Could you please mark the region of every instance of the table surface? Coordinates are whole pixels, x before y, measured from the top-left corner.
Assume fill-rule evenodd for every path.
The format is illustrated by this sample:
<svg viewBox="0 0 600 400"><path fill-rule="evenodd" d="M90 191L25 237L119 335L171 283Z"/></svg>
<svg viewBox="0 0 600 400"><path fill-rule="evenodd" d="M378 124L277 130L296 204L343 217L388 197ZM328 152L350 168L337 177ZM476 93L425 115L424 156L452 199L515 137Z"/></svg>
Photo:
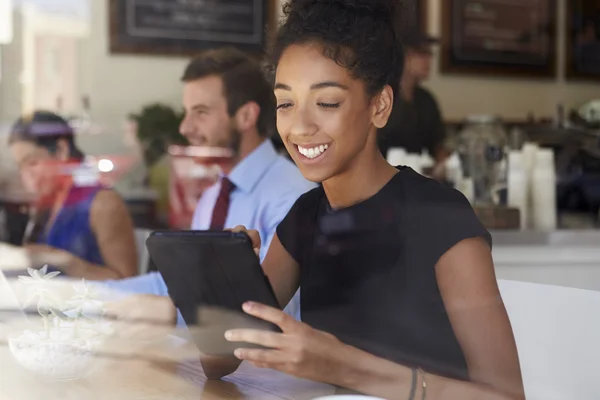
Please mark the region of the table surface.
<svg viewBox="0 0 600 400"><path fill-rule="evenodd" d="M334 394L336 389L332 386L299 379L272 370L258 369L244 362L236 373L219 381L207 381L200 363L200 352L190 339L188 330L176 331L169 329L165 331L142 325L143 330L134 335L117 333L108 337L94 356L91 368L83 379L61 382L51 382L41 379L23 368L13 356L7 341L11 335L27 329L39 330L43 324L31 316L25 318L20 314L0 314L0 386L0 400L90 400L203 399L307 399ZM11 285L0 279L0 309L14 309L20 307L19 301L25 294L21 285L12 281ZM72 294L72 285L56 286L56 290L68 290L65 295Z"/></svg>
<svg viewBox="0 0 600 400"><path fill-rule="evenodd" d="M334 387L292 377L275 371L255 368L249 364L243 363L236 373L219 381L208 381L205 377L199 362L199 353L195 347L188 343L176 349L168 349L164 344L130 347L128 355L120 352L120 356L106 354L96 357L92 369L83 379L63 382L54 382L44 381L27 372L16 362L3 338L0 347L0 400L65 400L76 399L101 400L191 399L308 399L336 393ZM165 355L176 359L186 353L186 359L170 360Z"/></svg>

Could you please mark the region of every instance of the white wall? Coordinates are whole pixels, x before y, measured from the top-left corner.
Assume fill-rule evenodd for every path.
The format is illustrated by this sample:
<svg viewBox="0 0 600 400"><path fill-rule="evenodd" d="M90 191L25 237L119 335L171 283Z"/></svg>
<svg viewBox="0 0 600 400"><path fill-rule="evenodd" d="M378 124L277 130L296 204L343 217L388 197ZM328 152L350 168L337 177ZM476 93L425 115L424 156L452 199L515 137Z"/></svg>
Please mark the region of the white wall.
<svg viewBox="0 0 600 400"><path fill-rule="evenodd" d="M108 0L92 0L91 5L91 34L87 40L82 41L81 81L82 93L90 95L93 118L111 132L120 132L127 115L138 110L145 104L160 101L175 106L181 106L181 85L179 81L187 62L187 58L116 55L109 54L109 39Z"/></svg>
<svg viewBox="0 0 600 400"><path fill-rule="evenodd" d="M14 34L12 42L8 44L2 45L2 71L3 75L0 84L0 196L3 197L8 193L22 192L19 178L16 174L16 167L9 153L6 143L8 135L10 124L16 120L21 113L22 99L22 86L19 79L23 66L23 49L22 20L19 14L15 13L14 24Z"/></svg>
<svg viewBox="0 0 600 400"><path fill-rule="evenodd" d="M564 78L565 38L564 16L566 0L558 0L558 74L559 78L545 81L507 78L498 79L441 75L439 71L439 62L436 62L431 78L427 83L437 97L446 120L458 120L469 114L491 113L500 115L507 119L525 119L530 111L538 117L554 115L557 105L560 101L569 109L577 106L593 98L600 98L600 83L595 84L587 83L567 83ZM441 2L447 0L429 0L429 32L439 37L441 29Z"/></svg>
<svg viewBox="0 0 600 400"><path fill-rule="evenodd" d="M22 21L21 14L15 12L13 21L14 33L11 43L2 45L2 79L0 82L0 124L15 120L21 114L22 94L22 89L20 79L21 72L24 64L23 53L23 46Z"/></svg>

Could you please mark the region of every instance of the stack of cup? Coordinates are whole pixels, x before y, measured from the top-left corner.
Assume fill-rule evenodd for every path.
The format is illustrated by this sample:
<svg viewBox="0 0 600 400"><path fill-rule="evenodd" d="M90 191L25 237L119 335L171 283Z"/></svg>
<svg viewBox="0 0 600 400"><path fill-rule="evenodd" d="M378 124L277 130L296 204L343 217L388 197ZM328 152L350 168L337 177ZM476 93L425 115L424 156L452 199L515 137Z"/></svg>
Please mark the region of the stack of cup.
<svg viewBox="0 0 600 400"><path fill-rule="evenodd" d="M407 153L405 149L400 147L396 147L394 148L390 148L388 151L387 156L387 160L390 165L395 166L400 166L405 164L406 160Z"/></svg>

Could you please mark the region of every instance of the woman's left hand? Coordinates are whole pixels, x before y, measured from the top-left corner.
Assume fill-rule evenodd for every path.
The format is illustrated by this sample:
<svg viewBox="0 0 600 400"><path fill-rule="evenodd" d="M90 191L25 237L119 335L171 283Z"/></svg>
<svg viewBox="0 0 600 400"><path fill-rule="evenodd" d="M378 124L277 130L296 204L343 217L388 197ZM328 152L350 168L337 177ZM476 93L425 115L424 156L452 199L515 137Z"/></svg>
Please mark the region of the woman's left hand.
<svg viewBox="0 0 600 400"><path fill-rule="evenodd" d="M243 307L244 311L250 315L272 323L280 327L283 333L247 329L231 330L225 334L227 340L233 342L243 342L262 346L268 349L237 349L234 354L239 359L247 361L260 368L271 368L301 378L335 384L338 380L346 364L347 355L352 348L344 344L331 334L316 330L305 324L296 320L278 309L255 303L246 303Z"/></svg>

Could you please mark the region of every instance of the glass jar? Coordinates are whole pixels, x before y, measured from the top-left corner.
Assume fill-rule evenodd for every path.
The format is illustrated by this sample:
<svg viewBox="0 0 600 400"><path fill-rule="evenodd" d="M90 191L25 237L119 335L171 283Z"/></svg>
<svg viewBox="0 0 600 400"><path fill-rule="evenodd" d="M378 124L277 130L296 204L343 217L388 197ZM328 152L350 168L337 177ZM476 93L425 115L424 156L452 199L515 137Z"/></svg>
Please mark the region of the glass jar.
<svg viewBox="0 0 600 400"><path fill-rule="evenodd" d="M474 188L474 204L500 204L499 192L506 187L507 169L506 157L507 133L500 118L493 116L472 116L467 118L465 126L459 134L457 150L461 159L465 177L472 180Z"/></svg>

